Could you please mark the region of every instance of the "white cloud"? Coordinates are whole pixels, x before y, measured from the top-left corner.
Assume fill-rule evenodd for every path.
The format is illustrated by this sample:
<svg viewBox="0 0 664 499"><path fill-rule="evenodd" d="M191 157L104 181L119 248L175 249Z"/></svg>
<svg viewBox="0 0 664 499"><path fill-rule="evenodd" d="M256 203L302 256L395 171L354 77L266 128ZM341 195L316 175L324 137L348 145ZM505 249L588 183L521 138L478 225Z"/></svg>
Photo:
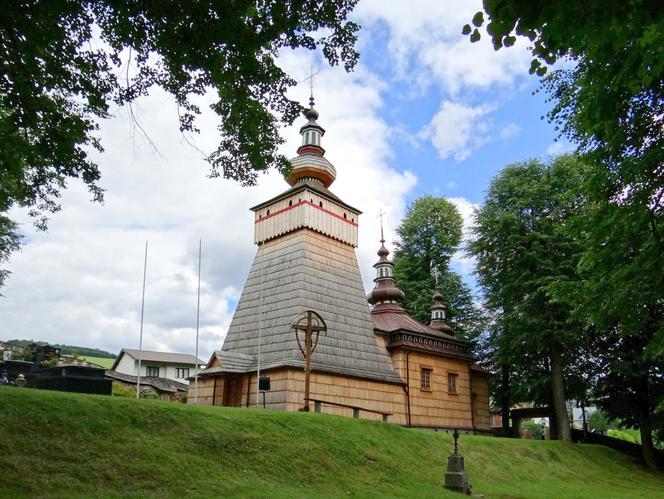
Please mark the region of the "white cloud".
<svg viewBox="0 0 664 499"><path fill-rule="evenodd" d="M576 147L568 141L564 139L559 139L550 144L547 148L545 152L546 155L558 155L574 151Z"/></svg>
<svg viewBox="0 0 664 499"><path fill-rule="evenodd" d="M451 261L452 267L463 276L467 279L471 275L475 268L475 259L466 252L466 247L472 235L472 227L474 223L473 219L475 210L479 209L479 204L474 203L463 197L447 197L448 201L452 202L459 212L463 220L463 232L461 249L454 254Z"/></svg>
<svg viewBox="0 0 664 499"><path fill-rule="evenodd" d="M507 123L499 133L499 138L504 141L506 141L517 136L521 131L521 127L514 123Z"/></svg>
<svg viewBox="0 0 664 499"><path fill-rule="evenodd" d="M490 139L489 134L491 122L488 116L495 108L490 105L482 105L475 107L467 106L463 104L447 101L443 101L439 110L434 116L431 122L423 131L423 136L431 140L440 157L444 159L453 156L456 161L462 161L468 157L474 149L480 147Z"/></svg>
<svg viewBox="0 0 664 499"><path fill-rule="evenodd" d="M14 212L30 242L12 258L9 278L0 301L0 338L27 338L97 347L116 352L123 347L137 347L138 341L144 243L149 241L143 348L193 353L196 313L197 261L199 236L203 241L200 353L203 358L220 347L256 251L253 241L253 219L249 208L289 187L277 173L261 176L258 187L242 187L232 181L206 178L208 169L199 152L186 144L178 132L176 108L170 99L158 92L140 102L139 118L161 153L156 155L139 136L132 145L130 125L124 110L119 110L116 117L103 123L100 131L106 152L98 157L106 196L105 205L91 205L86 189L75 181L62 196L62 211L54 215L47 233L36 232L25 212ZM327 129L323 144L339 175L331 189L348 203L361 209L359 260L367 288L370 284L379 236L378 208L387 211L387 237L393 239L392 228L404 213L406 193L415 185L415 175L391 169L390 129L381 117L381 82L361 67L349 76L340 68L324 68L316 79L315 94L321 125ZM202 134L195 137L197 147L207 152L217 146L216 117L208 110L201 119ZM280 62L294 75L307 75L310 57L300 52L285 54ZM284 153L294 156L299 143L301 120L285 132ZM309 88L295 88L294 95L305 102Z"/></svg>
<svg viewBox="0 0 664 499"><path fill-rule="evenodd" d="M390 34L387 55L392 62L398 76L420 88L425 88L433 82L455 96L463 87L485 89L495 84L511 87L519 76L527 77L530 56L523 41L519 39L513 48L495 51L486 32L478 43L470 43L469 37L461 35L461 30L482 7L480 0L447 0L442 2L435 0L420 0L416 2L387 2L380 0L362 0L357 6L355 14L363 26L386 26Z"/></svg>

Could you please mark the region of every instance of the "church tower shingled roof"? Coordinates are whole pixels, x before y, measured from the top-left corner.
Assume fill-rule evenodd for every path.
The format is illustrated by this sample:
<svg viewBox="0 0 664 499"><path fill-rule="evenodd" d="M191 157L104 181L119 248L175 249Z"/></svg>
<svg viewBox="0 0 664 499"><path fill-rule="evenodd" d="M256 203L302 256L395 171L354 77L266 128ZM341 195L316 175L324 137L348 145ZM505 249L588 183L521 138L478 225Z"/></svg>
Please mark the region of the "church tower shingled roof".
<svg viewBox="0 0 664 499"><path fill-rule="evenodd" d="M291 160L293 168L287 180L292 188L252 208L254 212L255 241L258 249L222 348L216 355L220 365L209 368L209 372L251 372L257 369L259 354L262 369L304 366L304 361L290 324L297 315L307 310L313 310L320 314L327 324L327 333L320 336L318 345L313 355L313 370L398 384L404 383L393 369L388 352L377 344L354 249L357 245L358 218L361 212L342 201L328 189L336 177L336 169L324 156L321 139L325 131L317 122L318 116L312 101L305 113L308 122L301 128L302 142L297 156Z"/></svg>

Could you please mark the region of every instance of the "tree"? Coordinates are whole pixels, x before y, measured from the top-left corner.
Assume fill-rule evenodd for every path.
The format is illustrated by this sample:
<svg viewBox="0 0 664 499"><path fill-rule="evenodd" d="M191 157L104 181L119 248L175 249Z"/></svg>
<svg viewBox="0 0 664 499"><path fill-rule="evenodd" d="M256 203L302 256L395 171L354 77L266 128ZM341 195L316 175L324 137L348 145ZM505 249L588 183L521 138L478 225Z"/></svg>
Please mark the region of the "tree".
<svg viewBox="0 0 664 499"><path fill-rule="evenodd" d="M208 156L212 176L231 178L246 184L254 183L258 173L273 168L287 172L289 161L275 151L283 141L278 132L280 124L291 124L303 108L286 97L286 91L297 82L277 66L275 59L280 50L300 48L321 49L329 64L342 64L350 71L359 57L354 48L358 26L345 20L357 0L295 0L276 2L252 0L177 2L112 0L46 2L35 0L0 2L0 262L17 247L17 228L5 214L14 206L28 207L42 230L46 225L46 214L59 210L58 197L69 179L80 178L88 187L95 201L103 199L99 168L88 156L89 149L103 150L97 132L99 120L109 117L110 105L129 105L156 86L171 94L177 102L180 132L197 132L196 116L201 112L192 99L213 89L216 98L212 108L218 116L221 139L218 148Z"/></svg>
<svg viewBox="0 0 664 499"><path fill-rule="evenodd" d="M461 242L463 221L455 206L444 198L425 196L418 199L408 207L405 217L397 229L399 240L396 245L394 262L395 266L395 281L407 296L403 307L415 318L424 324L430 321L432 297L437 287L440 291L448 308L449 322L455 333L466 339L473 340L483 328L483 318L479 309L475 306L472 294L459 275L450 269L450 261L453 255L458 249Z"/></svg>
<svg viewBox="0 0 664 499"><path fill-rule="evenodd" d="M586 322L594 331L595 356L599 366L595 374L594 389L598 403L611 417L619 419L624 425L639 427L645 463L654 470L657 465L654 453L653 433L664 430L664 420L654 412L658 403L664 399L664 276L661 270L660 246L653 234L650 215L638 206L609 199L606 194L606 170L593 166L584 185L589 201L584 211L565 228L567 232L582 238L583 248L578 267L579 282L555 283L550 286L552 298L574 304L575 314Z"/></svg>
<svg viewBox="0 0 664 499"><path fill-rule="evenodd" d="M513 45L519 35L530 39L533 58L530 71L543 77L541 89L546 92L552 107L547 116L562 134L578 144L594 169L585 187L592 200L588 214L579 220L587 243L578 269L582 284L565 292L562 301L574 300L578 316L585 316L598 337L597 344L603 345L604 377L599 378L596 389L607 394L606 403L615 403L614 415L621 413L640 427L645 461L651 467L655 467L649 428L656 422L651 408L656 407L658 389L654 381L660 379L664 352L663 315L664 289L660 272L664 259L664 239L662 232L664 213L664 14L659 2L652 0L627 0L623 2L595 2L591 1L546 3L517 0L484 0L484 9L489 18L486 28L496 50ZM484 23L484 13L477 13L472 21L476 29L467 24L463 31L475 42L481 37L479 29ZM574 63L557 68L548 75L548 70L559 58ZM552 285L549 289L554 296L562 286ZM633 412L638 406L640 415Z"/></svg>
<svg viewBox="0 0 664 499"><path fill-rule="evenodd" d="M517 398L553 404L559 436L564 440L571 440L565 401L565 386L572 384L570 368L578 359L577 349L583 332L580 324L571 319L572 305L551 299L548 288L551 283L574 281L581 249L577 240L564 232L563 226L584 204L584 197L579 188L584 167L579 158L570 155L558 157L547 164L535 159L506 167L492 180L484 204L476 215L473 240L469 249L477 259L477 274L485 296L486 307L500 318L493 331L493 341L498 363L504 372L504 385L520 378L522 391Z"/></svg>
<svg viewBox="0 0 664 499"><path fill-rule="evenodd" d="M529 72L544 76L542 86L553 105L547 116L564 135L580 145L581 150L592 153L589 158L611 173L612 192L622 194L621 202L637 204L649 213L651 228L662 246L661 228L664 205L664 48L664 10L657 0L628 0L617 2L584 0L576 2L533 2L525 0L484 0L483 4L488 20L486 28L496 50L514 45L518 36L529 38L533 58ZM470 35L471 41L478 41L481 35L478 28L484 24L484 13L478 12L473 19L474 28L467 24L462 32ZM547 75L548 68L561 58L573 62L574 67L562 66Z"/></svg>

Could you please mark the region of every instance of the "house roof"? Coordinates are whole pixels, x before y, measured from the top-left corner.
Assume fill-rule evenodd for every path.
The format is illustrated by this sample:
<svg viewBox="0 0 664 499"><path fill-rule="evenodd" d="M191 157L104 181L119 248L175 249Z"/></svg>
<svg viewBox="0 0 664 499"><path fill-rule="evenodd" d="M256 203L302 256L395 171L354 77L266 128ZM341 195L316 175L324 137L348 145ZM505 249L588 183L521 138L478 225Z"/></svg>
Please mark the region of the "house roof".
<svg viewBox="0 0 664 499"><path fill-rule="evenodd" d="M159 391L173 393L180 391L188 391L189 388L187 384L181 383L170 379L157 377L149 377L141 376L141 384L144 385L153 387ZM137 383L137 376L121 373L111 370L107 370L104 375L109 378L133 384Z"/></svg>
<svg viewBox="0 0 664 499"><path fill-rule="evenodd" d="M142 362L158 362L171 364L200 365L205 364L205 361L198 359L193 355L188 354L142 350L140 355ZM135 349L123 348L110 369L115 370L123 355L123 353L135 359L139 359L139 350Z"/></svg>

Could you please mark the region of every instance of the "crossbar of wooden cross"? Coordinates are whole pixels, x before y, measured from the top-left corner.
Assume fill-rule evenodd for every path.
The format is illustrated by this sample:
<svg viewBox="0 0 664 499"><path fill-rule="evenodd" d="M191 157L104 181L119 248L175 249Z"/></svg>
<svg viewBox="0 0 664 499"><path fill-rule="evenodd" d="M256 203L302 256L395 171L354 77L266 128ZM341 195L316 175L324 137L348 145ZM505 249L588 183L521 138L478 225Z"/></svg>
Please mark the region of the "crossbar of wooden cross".
<svg viewBox="0 0 664 499"><path fill-rule="evenodd" d="M295 334L298 346L305 359L305 404L303 410L309 411L309 398L310 376L312 360L312 356L318 343L320 333L327 331L327 327L322 317L314 311L308 310L292 321L291 326ZM305 338L305 344L303 348L300 338L299 331L303 331ZM315 331L315 339L312 337ZM306 323L302 322L306 320Z"/></svg>

